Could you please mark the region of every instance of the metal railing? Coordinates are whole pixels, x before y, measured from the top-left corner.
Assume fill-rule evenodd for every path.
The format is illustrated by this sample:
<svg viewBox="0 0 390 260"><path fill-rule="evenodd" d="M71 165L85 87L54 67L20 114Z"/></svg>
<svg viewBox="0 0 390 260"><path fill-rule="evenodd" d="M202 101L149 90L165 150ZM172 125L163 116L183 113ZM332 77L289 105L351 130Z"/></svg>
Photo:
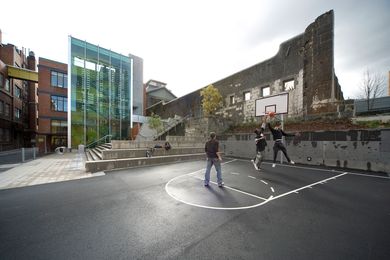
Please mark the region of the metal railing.
<svg viewBox="0 0 390 260"><path fill-rule="evenodd" d="M0 152L0 163L1 165L6 164L12 164L23 163L27 161L36 159L38 155L38 149L39 148L36 147L32 148L23 148L6 151Z"/></svg>
<svg viewBox="0 0 390 260"><path fill-rule="evenodd" d="M186 120L186 119L190 117L191 116L187 115L184 117L180 117L176 115L175 116L174 118L169 118L167 122L167 123L162 130L157 132L157 134L153 136L153 139L156 140L161 136L168 132L169 131L176 126L180 124Z"/></svg>
<svg viewBox="0 0 390 260"><path fill-rule="evenodd" d="M94 147L103 143L107 143L111 142L112 135L107 135L85 146L85 148L94 148Z"/></svg>

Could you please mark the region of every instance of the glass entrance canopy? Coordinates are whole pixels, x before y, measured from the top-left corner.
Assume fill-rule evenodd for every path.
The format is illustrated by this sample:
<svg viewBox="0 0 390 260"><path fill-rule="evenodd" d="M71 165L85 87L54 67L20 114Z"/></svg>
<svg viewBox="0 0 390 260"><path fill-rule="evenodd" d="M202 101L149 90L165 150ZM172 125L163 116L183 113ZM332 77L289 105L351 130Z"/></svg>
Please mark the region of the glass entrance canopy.
<svg viewBox="0 0 390 260"><path fill-rule="evenodd" d="M132 102L133 84L133 59L127 56L122 55L78 39L69 36L69 40L68 87L68 129L68 147L77 148L79 144L88 145L108 135L112 135L112 139L121 140L128 139L131 131L133 108Z"/></svg>

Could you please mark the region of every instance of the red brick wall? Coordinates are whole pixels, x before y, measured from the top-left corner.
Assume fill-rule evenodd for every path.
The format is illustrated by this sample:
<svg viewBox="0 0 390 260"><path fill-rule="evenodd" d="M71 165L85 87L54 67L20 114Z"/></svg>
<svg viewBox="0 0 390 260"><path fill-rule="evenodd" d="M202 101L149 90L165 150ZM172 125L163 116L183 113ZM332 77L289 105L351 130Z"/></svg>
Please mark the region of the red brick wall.
<svg viewBox="0 0 390 260"><path fill-rule="evenodd" d="M67 112L63 112L53 111L51 108L51 95L67 96L67 88L60 88L51 86L51 71L55 71L67 74L67 64L62 63L43 58L39 58L38 70L39 82L38 94L39 118L39 123L38 130L39 134L43 136L46 135L46 140L49 153L55 149L55 147L51 147L51 138L54 134L51 131L51 120L67 120ZM42 146L40 144L40 149Z"/></svg>

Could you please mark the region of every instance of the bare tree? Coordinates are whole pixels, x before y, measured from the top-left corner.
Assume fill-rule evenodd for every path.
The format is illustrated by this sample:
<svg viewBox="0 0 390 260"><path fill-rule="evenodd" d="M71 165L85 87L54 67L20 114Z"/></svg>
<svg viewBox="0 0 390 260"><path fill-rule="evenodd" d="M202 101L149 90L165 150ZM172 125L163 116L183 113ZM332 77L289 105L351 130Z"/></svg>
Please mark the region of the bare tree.
<svg viewBox="0 0 390 260"><path fill-rule="evenodd" d="M378 73L371 73L368 68L364 73L361 86L360 89L359 98L364 99L366 100L367 104L367 108L368 110L372 109L376 98L380 97L385 95L385 80L384 76L383 76Z"/></svg>

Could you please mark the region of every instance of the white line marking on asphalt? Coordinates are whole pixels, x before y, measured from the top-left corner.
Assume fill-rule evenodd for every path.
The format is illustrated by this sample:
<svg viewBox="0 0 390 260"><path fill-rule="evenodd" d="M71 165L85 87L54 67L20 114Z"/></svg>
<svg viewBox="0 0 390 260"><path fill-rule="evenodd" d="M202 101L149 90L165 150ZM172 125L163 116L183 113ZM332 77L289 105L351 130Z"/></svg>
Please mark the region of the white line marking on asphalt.
<svg viewBox="0 0 390 260"><path fill-rule="evenodd" d="M264 184L268 185L268 183L266 181L262 180L260 181L264 183Z"/></svg>
<svg viewBox="0 0 390 260"><path fill-rule="evenodd" d="M231 187L225 185L224 188L226 188L240 193L256 198L263 200L267 200L267 199L253 194L242 191ZM210 183L212 183L216 185L218 185L217 183L210 181Z"/></svg>
<svg viewBox="0 0 390 260"><path fill-rule="evenodd" d="M349 171L349 174L354 175L367 177L378 178L386 179L390 179L390 177L380 176L370 175L355 173L350 173Z"/></svg>
<svg viewBox="0 0 390 260"><path fill-rule="evenodd" d="M230 174L236 175L240 175L240 173L231 172L233 173Z"/></svg>
<svg viewBox="0 0 390 260"><path fill-rule="evenodd" d="M282 164L277 164L275 165L279 166L304 169L321 171L336 172L344 173L344 171L332 169L323 169L311 167L307 167L294 165ZM349 172L347 173L350 175L356 175L366 177L379 178L386 179L390 179L390 175L389 177L384 176L380 176L364 174ZM238 161L248 162L248 160L242 159L235 159ZM265 162L261 162L264 164L272 164L274 163Z"/></svg>
<svg viewBox="0 0 390 260"><path fill-rule="evenodd" d="M316 185L324 181L325 181L329 180L333 178L337 178L343 176L350 173L346 172L345 172L341 174L330 178L324 179L326 180L319 181L309 185L307 185L303 187L287 192L279 195L272 198L272 200L280 198L288 195L292 193L295 193L299 191L307 188L311 188L311 187Z"/></svg>
<svg viewBox="0 0 390 260"><path fill-rule="evenodd" d="M256 177L248 175L250 176L247 177L254 179L256 179Z"/></svg>
<svg viewBox="0 0 390 260"><path fill-rule="evenodd" d="M274 189L275 188L271 187L271 190L274 194Z"/></svg>
<svg viewBox="0 0 390 260"><path fill-rule="evenodd" d="M233 188L228 186L224 186L224 188L232 190L261 200L263 201L259 203L254 205L249 206L237 207L230 208L222 207L215 207L202 205L189 202L183 200L179 198L178 198L171 193L170 194L169 189L168 187L171 182L177 179L182 177L189 176L193 177L197 179L203 180L203 178L196 176L192 175L194 174L204 170L205 169L201 169L190 173L178 176L172 179L166 183L165 188L165 189L169 196L170 196L176 200L188 205L190 205L203 208L211 209L232 210L236 210L254 208L262 205L268 202L273 196L271 195L268 199L249 193ZM224 164L236 161L236 159L233 160L225 163ZM216 185L218 185L217 183L210 181L210 183L212 183Z"/></svg>

